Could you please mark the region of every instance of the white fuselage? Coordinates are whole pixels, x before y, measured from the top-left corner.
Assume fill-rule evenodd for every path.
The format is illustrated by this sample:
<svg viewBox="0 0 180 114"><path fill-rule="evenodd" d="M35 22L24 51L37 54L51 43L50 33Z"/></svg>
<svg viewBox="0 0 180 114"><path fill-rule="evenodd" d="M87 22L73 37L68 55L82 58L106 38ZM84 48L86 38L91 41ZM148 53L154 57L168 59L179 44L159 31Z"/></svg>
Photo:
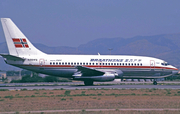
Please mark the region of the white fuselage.
<svg viewBox="0 0 180 114"><path fill-rule="evenodd" d="M24 57L26 61L16 61L18 62L11 61L7 61L7 63L18 67L26 69L45 74L57 76L62 77L72 78L72 75L77 72L77 70L76 66L82 66L95 69L106 72L115 72L119 70L123 71L123 75L116 78L155 78L166 77L173 74L172 72L177 71L178 71L178 69L160 59L150 57L138 56L117 55L48 55L44 56L34 56L28 57L30 56Z"/></svg>

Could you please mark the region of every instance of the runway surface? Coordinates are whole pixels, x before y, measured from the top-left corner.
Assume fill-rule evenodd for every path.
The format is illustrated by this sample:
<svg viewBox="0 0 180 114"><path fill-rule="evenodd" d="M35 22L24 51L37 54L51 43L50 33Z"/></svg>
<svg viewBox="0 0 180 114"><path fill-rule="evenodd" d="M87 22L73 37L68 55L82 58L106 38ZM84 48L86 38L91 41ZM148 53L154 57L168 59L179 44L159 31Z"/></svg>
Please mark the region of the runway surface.
<svg viewBox="0 0 180 114"><path fill-rule="evenodd" d="M146 85L147 83L138 83L140 82L134 83L114 83L116 82L110 83L100 83L96 82L95 85L91 86L85 86L84 87L83 82L68 82L64 83L24 83L12 84L14 83L8 84L0 84L0 89L18 90L25 89L31 90L36 89L46 89L50 90L57 89L68 89L72 90L79 89L144 89L148 88L150 89L154 88L159 89L180 89L180 85L150 85ZM142 84L146 84L144 85Z"/></svg>
<svg viewBox="0 0 180 114"><path fill-rule="evenodd" d="M129 108L131 109L123 108L125 109L120 108L122 109L83 109L87 112L101 112L102 114L102 111L179 111L180 109L172 108L158 108L160 109L155 108L151 109L152 108L142 109L144 108L138 109ZM47 110L33 111L19 111L19 113L43 113L41 112L45 113L43 112L48 113L55 113L70 112L68 113L73 112L77 112L82 113L82 109L72 109L70 110ZM0 112L0 114L13 114L17 113L16 111L13 111L9 112Z"/></svg>

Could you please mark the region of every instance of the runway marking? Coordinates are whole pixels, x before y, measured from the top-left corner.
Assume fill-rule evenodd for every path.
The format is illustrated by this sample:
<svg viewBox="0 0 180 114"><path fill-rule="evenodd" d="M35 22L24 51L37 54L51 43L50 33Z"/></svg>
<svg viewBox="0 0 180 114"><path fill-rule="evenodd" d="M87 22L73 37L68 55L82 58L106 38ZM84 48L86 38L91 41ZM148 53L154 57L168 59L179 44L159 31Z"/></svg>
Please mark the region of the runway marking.
<svg viewBox="0 0 180 114"><path fill-rule="evenodd" d="M39 113L43 112L47 113L62 112L75 112L90 111L97 111L95 112L100 111L180 111L180 109L172 108L164 108L154 109L156 108L150 109L134 109L130 108L132 109L77 109L63 110L48 110L34 111L19 111L19 113ZM17 112L18 111L13 111L9 112L0 112L0 114L13 114Z"/></svg>
<svg viewBox="0 0 180 114"><path fill-rule="evenodd" d="M104 89L104 88L109 89L148 89L146 88L153 89L153 88L160 89L180 89L180 86L178 85L96 85L92 86L76 85L65 85L61 86L21 86L17 87L19 86L15 87L1 87L0 89L7 89L11 91L12 89L12 91L15 90L19 90L28 89L26 90L40 89L38 90L44 89L48 90L61 89L73 90L78 89Z"/></svg>

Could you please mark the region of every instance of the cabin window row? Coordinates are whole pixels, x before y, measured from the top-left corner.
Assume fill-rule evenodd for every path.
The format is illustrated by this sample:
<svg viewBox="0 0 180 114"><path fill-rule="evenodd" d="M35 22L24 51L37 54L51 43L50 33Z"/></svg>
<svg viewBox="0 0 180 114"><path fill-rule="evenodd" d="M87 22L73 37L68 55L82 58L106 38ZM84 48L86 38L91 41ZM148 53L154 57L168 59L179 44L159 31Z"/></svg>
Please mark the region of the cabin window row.
<svg viewBox="0 0 180 114"><path fill-rule="evenodd" d="M95 65L108 66L142 66L142 63L84 63L80 62L79 64L79 62L75 63L71 62L72 63L68 62L50 62L50 65Z"/></svg>

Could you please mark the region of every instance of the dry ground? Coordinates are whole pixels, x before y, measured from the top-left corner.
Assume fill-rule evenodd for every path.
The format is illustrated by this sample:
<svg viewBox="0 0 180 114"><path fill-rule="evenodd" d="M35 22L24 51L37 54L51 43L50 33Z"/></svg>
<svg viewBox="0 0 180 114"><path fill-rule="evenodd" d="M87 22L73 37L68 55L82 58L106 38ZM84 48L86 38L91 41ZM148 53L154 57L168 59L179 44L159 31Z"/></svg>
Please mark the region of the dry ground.
<svg viewBox="0 0 180 114"><path fill-rule="evenodd" d="M116 109L116 111L107 111L105 112L99 111L93 113L101 113L105 114L116 113L131 113L135 114L140 112L138 111L122 111L119 109L167 109L165 108L172 109L180 109L180 89L176 90L166 89L125 89L89 89L87 90L32 90L10 91L0 91L0 112L4 112L17 111L15 112L24 111L34 111L38 110L43 112L45 110L59 110L78 109L82 109L81 113L86 113L88 114L93 112L87 112L86 109ZM165 110L163 111L141 111L141 113L176 113L180 113L180 111L173 111ZM70 114L75 113L79 114L81 112L62 112L63 114L68 113Z"/></svg>

